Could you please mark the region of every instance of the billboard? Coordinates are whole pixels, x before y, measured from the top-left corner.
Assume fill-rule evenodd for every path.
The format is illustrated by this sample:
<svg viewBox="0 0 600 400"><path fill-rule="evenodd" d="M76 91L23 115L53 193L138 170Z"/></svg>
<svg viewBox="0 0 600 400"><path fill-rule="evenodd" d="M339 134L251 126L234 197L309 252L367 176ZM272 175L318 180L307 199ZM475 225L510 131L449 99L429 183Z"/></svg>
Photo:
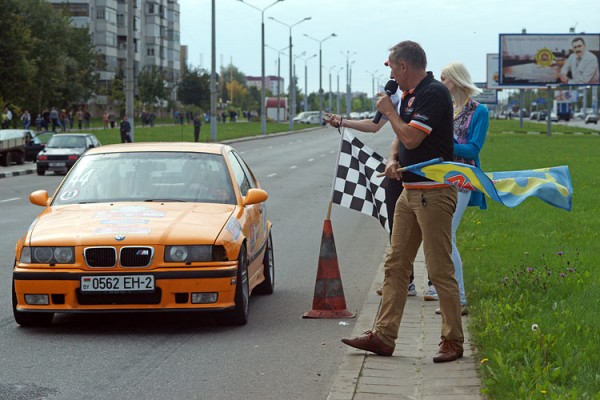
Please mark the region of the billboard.
<svg viewBox="0 0 600 400"><path fill-rule="evenodd" d="M529 87L519 86L500 85L499 63L499 55L495 53L493 54L487 54L486 63L486 87L489 89L514 89L527 88Z"/></svg>
<svg viewBox="0 0 600 400"><path fill-rule="evenodd" d="M499 86L511 86L588 85L600 85L600 34L571 34L500 34Z"/></svg>
<svg viewBox="0 0 600 400"><path fill-rule="evenodd" d="M493 89L486 89L486 82L482 83L474 83L478 88L483 89L481 93L473 97L474 100L482 104L497 104L497 90Z"/></svg>

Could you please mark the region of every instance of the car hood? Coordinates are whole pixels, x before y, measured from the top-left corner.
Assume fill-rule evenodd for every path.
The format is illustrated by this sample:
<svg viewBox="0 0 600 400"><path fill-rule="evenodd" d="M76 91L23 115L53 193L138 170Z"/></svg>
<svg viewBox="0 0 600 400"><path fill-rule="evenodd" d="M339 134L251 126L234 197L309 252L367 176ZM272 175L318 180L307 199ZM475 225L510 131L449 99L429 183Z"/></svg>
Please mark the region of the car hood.
<svg viewBox="0 0 600 400"><path fill-rule="evenodd" d="M231 205L200 203L165 203L102 203L49 207L39 215L30 228L27 241L31 245L122 245L145 244L149 245L172 244L213 244L237 206Z"/></svg>

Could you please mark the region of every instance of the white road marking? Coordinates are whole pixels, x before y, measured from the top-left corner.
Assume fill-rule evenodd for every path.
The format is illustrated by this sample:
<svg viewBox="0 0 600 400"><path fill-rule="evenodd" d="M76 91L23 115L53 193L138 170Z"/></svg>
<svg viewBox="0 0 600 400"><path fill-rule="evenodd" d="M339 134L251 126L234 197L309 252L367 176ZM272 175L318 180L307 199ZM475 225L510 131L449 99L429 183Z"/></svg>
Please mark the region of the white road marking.
<svg viewBox="0 0 600 400"><path fill-rule="evenodd" d="M277 173L272 173L268 175L267 174L267 178L273 177L277 175Z"/></svg>
<svg viewBox="0 0 600 400"><path fill-rule="evenodd" d="M306 161L310 162L315 161L313 160L315 159L311 158Z"/></svg>
<svg viewBox="0 0 600 400"><path fill-rule="evenodd" d="M0 200L0 203L3 203L12 201L21 200L21 198L17 198L19 197L15 198L11 198L2 200Z"/></svg>
<svg viewBox="0 0 600 400"><path fill-rule="evenodd" d="M296 169L298 167L295 165L293 165L288 168L292 169Z"/></svg>

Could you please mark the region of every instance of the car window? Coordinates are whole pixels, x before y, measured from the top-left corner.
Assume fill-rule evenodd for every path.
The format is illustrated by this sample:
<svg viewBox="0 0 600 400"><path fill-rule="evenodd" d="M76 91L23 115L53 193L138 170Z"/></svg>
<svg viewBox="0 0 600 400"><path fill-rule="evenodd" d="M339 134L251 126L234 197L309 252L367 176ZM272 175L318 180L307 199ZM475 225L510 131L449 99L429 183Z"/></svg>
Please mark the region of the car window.
<svg viewBox="0 0 600 400"><path fill-rule="evenodd" d="M255 179L239 156L232 151L227 154L228 158L232 167L235 179L238 186L242 195L245 196L250 188L254 188L257 187Z"/></svg>
<svg viewBox="0 0 600 400"><path fill-rule="evenodd" d="M79 136L58 135L54 135L49 141L47 147L52 148L81 148L85 147L85 137Z"/></svg>
<svg viewBox="0 0 600 400"><path fill-rule="evenodd" d="M200 202L235 204L235 196L227 167L222 156L217 154L169 152L136 152L134 153L114 153L87 155L81 158L67 177L54 198L53 204L58 205L63 204L100 202L143 201L150 202L157 201Z"/></svg>

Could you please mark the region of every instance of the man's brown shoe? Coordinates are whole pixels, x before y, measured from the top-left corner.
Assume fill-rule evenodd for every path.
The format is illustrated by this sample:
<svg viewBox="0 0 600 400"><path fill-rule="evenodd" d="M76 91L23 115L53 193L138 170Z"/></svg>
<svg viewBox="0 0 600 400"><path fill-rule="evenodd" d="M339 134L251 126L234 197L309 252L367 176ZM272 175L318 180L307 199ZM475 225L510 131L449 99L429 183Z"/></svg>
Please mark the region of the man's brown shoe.
<svg viewBox="0 0 600 400"><path fill-rule="evenodd" d="M367 351L372 352L381 356L392 356L394 351L394 347L389 346L383 343L377 336L376 332L370 330L365 332L366 335L364 336L352 338L342 338L343 343L354 348Z"/></svg>
<svg viewBox="0 0 600 400"><path fill-rule="evenodd" d="M453 361L463 357L463 346L459 343L454 341L444 340L440 343L440 347L437 354L433 359L433 363L440 363Z"/></svg>

